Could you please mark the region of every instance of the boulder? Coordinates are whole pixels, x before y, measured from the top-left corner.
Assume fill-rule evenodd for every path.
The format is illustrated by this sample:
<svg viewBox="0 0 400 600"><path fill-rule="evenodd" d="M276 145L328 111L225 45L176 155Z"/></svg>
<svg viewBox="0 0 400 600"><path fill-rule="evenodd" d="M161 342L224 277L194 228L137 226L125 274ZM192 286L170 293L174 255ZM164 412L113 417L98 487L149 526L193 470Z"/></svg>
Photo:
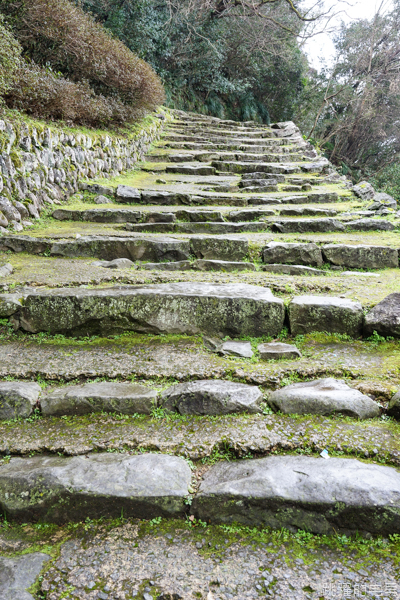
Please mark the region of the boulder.
<svg viewBox="0 0 400 600"><path fill-rule="evenodd" d="M21 302L22 298L20 294L0 294L0 318L5 318L9 317L15 313L21 306Z"/></svg>
<svg viewBox="0 0 400 600"><path fill-rule="evenodd" d="M206 415L219 415L245 412L250 413L256 413L261 412L260 405L263 399L263 395L257 387L244 384L220 380L201 380L175 385L165 391L161 395L160 403L166 410L173 411L183 414Z"/></svg>
<svg viewBox="0 0 400 600"><path fill-rule="evenodd" d="M398 268L399 264L398 250L384 246L356 245L331 244L322 246L322 250L325 260L335 265L351 268L379 269L388 268Z"/></svg>
<svg viewBox="0 0 400 600"><path fill-rule="evenodd" d="M387 412L388 415L398 420L400 420L400 391L399 391L393 395L389 402Z"/></svg>
<svg viewBox="0 0 400 600"><path fill-rule="evenodd" d="M97 204L112 204L112 200L103 195L99 195L94 198L94 202Z"/></svg>
<svg viewBox="0 0 400 600"><path fill-rule="evenodd" d="M35 408L41 392L41 388L38 384L29 382L14 382L8 381L6 382L0 382L0 420L10 420L20 417L25 418L30 416Z"/></svg>
<svg viewBox="0 0 400 600"><path fill-rule="evenodd" d="M320 266L323 264L321 249L316 244L310 243L295 243L273 242L269 242L263 251L263 262L269 264L286 264Z"/></svg>
<svg viewBox="0 0 400 600"><path fill-rule="evenodd" d="M304 334L314 332L322 332L346 334L350 336L357 337L362 333L363 322L364 318L363 311L361 304L347 299L325 296L301 296L293 298L290 303L288 309L290 328L292 335Z"/></svg>
<svg viewBox="0 0 400 600"><path fill-rule="evenodd" d="M218 260L204 260L200 259L193 262L192 267L199 270L204 271L220 271L224 272L245 271L255 271L256 269L254 264L249 262L233 262Z"/></svg>
<svg viewBox="0 0 400 600"><path fill-rule="evenodd" d="M395 209L397 208L397 202L393 197L388 194L384 193L376 193L374 199L374 201L386 207L392 208Z"/></svg>
<svg viewBox="0 0 400 600"><path fill-rule="evenodd" d="M122 202L128 202L128 203L132 202L136 203L140 202L141 196L141 192L137 189L129 186L123 185L118 185L115 195L117 201Z"/></svg>
<svg viewBox="0 0 400 600"><path fill-rule="evenodd" d="M45 564L51 557L47 554L36 552L19 556L6 557L4 556L0 557L0 596L1 600L34 600L34 596L27 591L37 580Z"/></svg>
<svg viewBox="0 0 400 600"><path fill-rule="evenodd" d="M214 236L212 237L200 236L190 237L190 245L192 253L199 259L212 260L219 260L239 262L243 261L247 256L249 244L247 239L243 237Z"/></svg>
<svg viewBox="0 0 400 600"><path fill-rule="evenodd" d="M137 456L103 453L69 458L49 456L38 456L31 458L13 458L0 468L0 507L12 519L26 521L36 521L61 523L102 518L105 514L109 518L119 518L123 512L125 518L151 519L157 517L172 517L183 516L185 512L184 500L187 495L191 479L191 471L185 460L172 456L156 454L145 454Z"/></svg>
<svg viewBox="0 0 400 600"><path fill-rule="evenodd" d="M141 199L142 203L148 204L163 205L169 205L190 204L191 198L190 194L183 193L179 193L156 190L143 190L141 194Z"/></svg>
<svg viewBox="0 0 400 600"><path fill-rule="evenodd" d="M358 390L350 388L344 381L339 381L331 378L327 378L310 382L296 383L285 387L272 393L267 401L273 410L288 414L307 414L330 415L339 413L360 419L374 418L380 416L380 410L378 404Z"/></svg>
<svg viewBox="0 0 400 600"><path fill-rule="evenodd" d="M137 266L131 260L124 258L119 258L121 259L116 259L112 261L97 261L92 263L92 266L97 266L105 268L114 269L131 268Z"/></svg>
<svg viewBox="0 0 400 600"><path fill-rule="evenodd" d="M269 289L245 284L231 284L221 285L183 282L157 285L129 286L104 289L72 288L41 290L27 293L17 315L12 318L15 326L31 332L46 331L50 333L62 332L74 335L87 335L97 333L104 335L129 331L144 333L181 333L196 334L201 332L233 337L278 335L282 329L285 313L283 301L274 297Z"/></svg>
<svg viewBox="0 0 400 600"><path fill-rule="evenodd" d="M29 212L27 208L20 202L18 201L14 201L14 206L20 214L22 219L30 218L29 217Z"/></svg>
<svg viewBox="0 0 400 600"><path fill-rule="evenodd" d="M305 276L309 275L320 276L324 276L328 274L327 271L320 270L310 267L298 265L271 264L270 264L262 266L262 271L283 274L294 276Z"/></svg>
<svg viewBox="0 0 400 600"><path fill-rule="evenodd" d="M80 184L80 189L88 191L90 193L92 193L100 195L110 196L114 196L115 192L114 188L104 186L97 184Z"/></svg>
<svg viewBox="0 0 400 600"><path fill-rule="evenodd" d="M289 455L231 462L218 462L204 476L192 505L193 514L199 519L214 523L232 524L237 522L252 527L265 527L299 529L319 534L333 534L338 531L355 531L377 533L384 535L400 532L400 475L396 468L364 463L354 459L332 458L326 461L321 458Z"/></svg>
<svg viewBox="0 0 400 600"><path fill-rule="evenodd" d="M388 296L374 307L365 317L364 330L364 336L369 337L376 331L380 335L384 337L391 337L400 338L400 292L395 292Z"/></svg>
<svg viewBox="0 0 400 600"><path fill-rule="evenodd" d="M302 357L301 353L296 346L279 342L272 342L258 345L258 350L260 354L260 359L263 360L296 359Z"/></svg>
<svg viewBox="0 0 400 600"><path fill-rule="evenodd" d="M21 222L21 216L17 209L13 205L6 197L0 195L0 210L8 221L9 222Z"/></svg>
<svg viewBox="0 0 400 600"><path fill-rule="evenodd" d="M374 199L375 195L375 191L373 187L370 183L364 181L352 187L352 190L356 196L360 198L365 201Z"/></svg>
<svg viewBox="0 0 400 600"><path fill-rule="evenodd" d="M321 232L344 231L345 229L343 224L335 219L331 218L326 218L322 219L294 219L286 221L274 222L271 227L271 231L282 233L302 233L311 232L316 233Z"/></svg>
<svg viewBox="0 0 400 600"><path fill-rule="evenodd" d="M252 347L250 342L231 341L227 341L222 344L220 350L221 354L226 355L230 355L242 358L251 358L253 355Z"/></svg>
<svg viewBox="0 0 400 600"><path fill-rule="evenodd" d="M146 387L132 383L99 382L87 384L64 387L53 391L41 398L41 411L44 416L78 415L101 412L124 414L150 414L157 404L157 392Z"/></svg>
<svg viewBox="0 0 400 600"><path fill-rule="evenodd" d="M377 219L366 218L347 223L346 228L350 230L361 231L391 231L395 229L394 224L388 221Z"/></svg>

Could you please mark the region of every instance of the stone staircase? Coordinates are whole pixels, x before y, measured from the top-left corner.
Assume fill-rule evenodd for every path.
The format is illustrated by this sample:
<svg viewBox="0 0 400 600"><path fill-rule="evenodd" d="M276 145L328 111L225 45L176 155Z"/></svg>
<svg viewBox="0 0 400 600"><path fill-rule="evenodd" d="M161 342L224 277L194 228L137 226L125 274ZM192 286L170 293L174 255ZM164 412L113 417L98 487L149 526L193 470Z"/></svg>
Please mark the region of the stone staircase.
<svg viewBox="0 0 400 600"><path fill-rule="evenodd" d="M400 415L400 319L398 215L394 209L378 217L367 200L355 196L342 176L303 139L294 123L263 125L228 121L175 111L161 138L137 170L106 182L81 183L81 192L24 235L0 235L0 265L7 263L0 281L0 513L18 523L69 523L124 518L120 524L123 540L137 540L136 519L178 528L191 527L259 528L263 531L309 532L318 536L385 537L400 533L400 449L397 420ZM259 566L257 577L208 579L206 562L200 568L202 582L183 584L179 572L166 582L164 575L138 576L136 585L120 584L122 564L106 574L86 559L92 551L69 540L51 566L38 555L32 583L46 563L38 598L127 599L138 598L315 598L314 590L302 580L290 587L293 567ZM178 533L179 560L205 546L202 536L190 550ZM112 561L121 552L107 533ZM211 568L227 565L227 552ZM0 575L10 564L0 556ZM78 575L72 560L82 554ZM93 548L104 544L93 536Z"/></svg>

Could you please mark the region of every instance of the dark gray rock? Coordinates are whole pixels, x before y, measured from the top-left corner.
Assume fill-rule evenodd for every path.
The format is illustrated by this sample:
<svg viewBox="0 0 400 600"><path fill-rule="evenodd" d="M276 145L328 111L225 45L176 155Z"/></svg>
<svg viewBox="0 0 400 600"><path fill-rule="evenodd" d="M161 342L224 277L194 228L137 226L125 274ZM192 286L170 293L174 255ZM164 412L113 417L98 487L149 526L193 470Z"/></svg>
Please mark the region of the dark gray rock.
<svg viewBox="0 0 400 600"><path fill-rule="evenodd" d="M158 516L169 517L184 515L184 499L187 494L191 478L191 470L183 459L167 455L151 454L132 456L120 454L94 454L69 458L36 456L28 459L12 458L10 462L0 468L0 508L11 519L62 523L70 521L81 521L87 518L95 519L107 515L108 518L127 517L151 519Z"/></svg>
<svg viewBox="0 0 400 600"><path fill-rule="evenodd" d="M44 416L79 415L99 412L126 414L150 414L157 404L157 392L143 386L131 383L100 382L74 386L69 386L55 390L41 398L41 411Z"/></svg>
<svg viewBox="0 0 400 600"><path fill-rule="evenodd" d="M176 212L176 218L179 220L194 222L224 222L224 219L220 211L208 210L195 209L191 210L180 210Z"/></svg>
<svg viewBox="0 0 400 600"><path fill-rule="evenodd" d="M146 270L152 270L173 271L177 271L188 270L192 268L192 263L189 261L175 261L177 262L165 263L143 263L140 267Z"/></svg>
<svg viewBox="0 0 400 600"><path fill-rule="evenodd" d="M295 335L309 333L314 331L345 334L355 337L361 335L364 317L361 304L347 299L324 296L302 296L293 298L288 307L291 334Z"/></svg>
<svg viewBox="0 0 400 600"><path fill-rule="evenodd" d="M25 418L30 416L35 408L41 392L40 386L36 383L26 382L6 381L8 382L0 382L0 420L10 420L20 417Z"/></svg>
<svg viewBox="0 0 400 600"><path fill-rule="evenodd" d="M308 194L307 197L307 202L310 203L331 203L338 202L339 198L339 195L335 192L324 192L320 193L316 193Z"/></svg>
<svg viewBox="0 0 400 600"><path fill-rule="evenodd" d="M224 355L230 355L239 357L244 358L251 358L253 355L252 347L250 342L230 341L225 341L220 348L220 352Z"/></svg>
<svg viewBox="0 0 400 600"><path fill-rule="evenodd" d="M395 209L397 208L397 202L393 197L388 194L384 193L376 193L374 199L374 201L386 207L392 208Z"/></svg>
<svg viewBox="0 0 400 600"><path fill-rule="evenodd" d="M296 207L292 208L284 208L279 211L280 216L333 216L337 215L337 211L332 209L327 209L307 207Z"/></svg>
<svg viewBox="0 0 400 600"><path fill-rule="evenodd" d="M352 187L352 189L355 195L365 201L369 200L374 199L375 195L375 191L373 187L370 183L364 181Z"/></svg>
<svg viewBox="0 0 400 600"><path fill-rule="evenodd" d="M169 212L154 212L150 213L145 213L142 215L145 223L172 223L176 222L176 214Z"/></svg>
<svg viewBox="0 0 400 600"><path fill-rule="evenodd" d="M351 268L381 269L386 268L397 268L399 265L399 260L398 251L384 246L354 245L356 246L337 244L329 244L322 247L323 257L329 262L335 265Z"/></svg>
<svg viewBox="0 0 400 600"><path fill-rule="evenodd" d="M108 196L114 196L115 192L114 188L104 186L97 184L80 184L80 189L85 190L91 193Z"/></svg>
<svg viewBox="0 0 400 600"><path fill-rule="evenodd" d="M1 210L0 211L0 227L2 228L7 228L9 223L8 220Z"/></svg>
<svg viewBox="0 0 400 600"><path fill-rule="evenodd" d="M269 242L263 251L263 261L268 264L305 265L318 267L323 265L323 260L321 250L316 244L310 243L297 243Z"/></svg>
<svg viewBox="0 0 400 600"><path fill-rule="evenodd" d="M10 316L14 314L21 306L21 301L22 297L18 294L0 294L0 318L5 318Z"/></svg>
<svg viewBox="0 0 400 600"><path fill-rule="evenodd" d="M272 393L267 401L273 410L288 414L307 414L330 415L339 413L360 419L376 418L380 415L379 405L370 398L359 391L351 388L343 381L339 381L331 378L327 378L310 382L296 383L285 387Z"/></svg>
<svg viewBox="0 0 400 600"><path fill-rule="evenodd" d="M400 391L397 392L397 393L393 395L388 405L387 412L388 415L395 418L395 419L400 420Z"/></svg>
<svg viewBox="0 0 400 600"><path fill-rule="evenodd" d="M141 199L142 203L148 204L165 205L169 205L190 204L191 200L191 196L189 194L181 193L170 192L157 190L143 190L141 194Z"/></svg>
<svg viewBox="0 0 400 600"><path fill-rule="evenodd" d="M361 231L391 231L395 228L394 224L388 221L375 219L367 218L349 222L346 227L350 230Z"/></svg>
<svg viewBox="0 0 400 600"><path fill-rule="evenodd" d="M94 262L93 261L92 266L99 266L105 268L114 269L129 268L136 267L135 263L134 263L128 259L124 258L119 258L121 259L116 259L112 261L100 261Z"/></svg>
<svg viewBox="0 0 400 600"><path fill-rule="evenodd" d="M127 203L133 202L138 203L141 198L141 194L139 190L135 188L129 186L123 185L118 185L115 195L117 201L122 202L129 202Z"/></svg>
<svg viewBox="0 0 400 600"><path fill-rule="evenodd" d="M224 272L245 271L255 271L256 269L254 264L249 262L233 262L218 260L204 260L200 259L193 262L192 267L195 269L203 271L220 271Z"/></svg>
<svg viewBox="0 0 400 600"><path fill-rule="evenodd" d="M135 211L127 209L121 209L117 208L113 209L100 209L78 210L58 209L53 212L52 217L58 220L66 220L90 222L105 223L125 223L129 222L136 223L140 221L144 214L139 211Z"/></svg>
<svg viewBox="0 0 400 600"><path fill-rule="evenodd" d="M95 333L108 334L126 331L135 331L143 333L205 333L227 335L234 337L248 336L259 337L266 335L276 336L282 329L285 311L282 300L274 297L269 289L245 284L234 284L220 285L184 282L167 284L101 289L68 288L38 291L26 295L23 306L13 318L15 325L31 332L46 331L50 333L62 332L80 335L86 335Z"/></svg>
<svg viewBox="0 0 400 600"><path fill-rule="evenodd" d="M160 404L167 410L179 412L181 414L210 415L239 413L243 412L254 413L260 412L260 405L263 399L263 395L257 387L228 381L216 380L201 380L172 386L161 394Z"/></svg>
<svg viewBox="0 0 400 600"><path fill-rule="evenodd" d="M11 557L0 557L0 596L1 600L34 600L33 595L27 591L35 582L46 562L50 559L50 555L37 552L34 553Z"/></svg>
<svg viewBox="0 0 400 600"><path fill-rule="evenodd" d="M97 195L99 196L95 197L94 202L97 204L112 204L112 200L103 195Z"/></svg>
<svg viewBox="0 0 400 600"><path fill-rule="evenodd" d="M21 222L21 216L17 209L13 205L6 197L0 195L0 210L9 222Z"/></svg>
<svg viewBox="0 0 400 600"><path fill-rule="evenodd" d="M127 258L133 261L150 261L155 262L188 260L190 255L190 246L188 241L175 239L167 237L148 238L134 237L93 236L88 236L73 240L65 240L56 242L51 245L50 250L51 255L56 256L76 257L80 256L89 257L93 257L105 260L113 260L119 258Z"/></svg>
<svg viewBox="0 0 400 600"><path fill-rule="evenodd" d="M213 466L205 475L192 505L195 516L203 520L219 523L240 523L250 526L299 529L319 534L334 533L338 530L367 531L373 533L388 534L400 531L400 474L394 468L361 462L353 459L332 458L326 461L321 458L294 456L271 456L266 458L231 462L221 462Z"/></svg>
<svg viewBox="0 0 400 600"><path fill-rule="evenodd" d="M249 206L275 205L278 205L282 203L282 200L280 199L264 196L266 197L249 197L247 201Z"/></svg>
<svg viewBox="0 0 400 600"><path fill-rule="evenodd" d="M6 277L12 274L13 272L13 266L9 263L4 264L6 265L0 266L0 278L2 277Z"/></svg>
<svg viewBox="0 0 400 600"><path fill-rule="evenodd" d="M22 252L26 252L29 254L36 254L49 253L52 247L53 243L47 239L43 238L36 238L28 236L8 235L0 238L0 250L11 250L17 253Z"/></svg>
<svg viewBox="0 0 400 600"><path fill-rule="evenodd" d="M344 231L345 229L344 225L335 219L329 218L323 219L294 219L286 221L274 222L271 227L272 231L282 233L292 233L321 232Z"/></svg>
<svg viewBox="0 0 400 600"><path fill-rule="evenodd" d="M258 345L258 351L259 351L261 360L269 360L292 359L296 359L302 357L301 353L296 346L279 342L272 342Z"/></svg>
<svg viewBox="0 0 400 600"><path fill-rule="evenodd" d="M245 259L248 252L248 240L243 237L233 237L223 236L213 237L199 236L190 238L190 245L192 252L197 259L214 260L221 260L237 262L241 262Z"/></svg>
<svg viewBox="0 0 400 600"><path fill-rule="evenodd" d="M315 268L298 265L271 264L270 264L262 266L262 270L268 272L283 274L294 276L306 276L310 275L319 276L324 276L328 274L326 271L315 269Z"/></svg>
<svg viewBox="0 0 400 600"><path fill-rule="evenodd" d="M364 330L364 336L371 336L375 330L380 335L386 337L391 337L400 338L400 292L396 292L391 294L375 306L365 317Z"/></svg>
<svg viewBox="0 0 400 600"><path fill-rule="evenodd" d="M248 209L247 210L231 211L228 215L229 220L233 222L254 221L259 219L263 217L275 216L275 211L266 209Z"/></svg>

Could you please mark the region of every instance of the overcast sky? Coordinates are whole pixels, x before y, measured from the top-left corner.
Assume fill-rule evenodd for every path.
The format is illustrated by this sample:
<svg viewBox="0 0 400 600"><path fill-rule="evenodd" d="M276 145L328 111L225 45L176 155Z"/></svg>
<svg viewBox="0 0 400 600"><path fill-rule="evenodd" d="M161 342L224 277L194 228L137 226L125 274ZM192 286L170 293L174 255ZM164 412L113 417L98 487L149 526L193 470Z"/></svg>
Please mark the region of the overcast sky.
<svg viewBox="0 0 400 600"><path fill-rule="evenodd" d="M331 26L339 27L342 20L348 22L359 19L372 18L382 1L383 0L349 0L343 3L332 0L326 0L326 6L330 7L333 6L335 12L340 8L343 12L336 17ZM334 52L334 48L331 37L333 33L327 34L325 33L310 39L306 44L304 48L308 56L310 64L315 68L319 68L323 61L331 62ZM390 9L392 4L391 0L385 0L384 5L384 9ZM307 0L306 4L310 6L314 4L314 0Z"/></svg>

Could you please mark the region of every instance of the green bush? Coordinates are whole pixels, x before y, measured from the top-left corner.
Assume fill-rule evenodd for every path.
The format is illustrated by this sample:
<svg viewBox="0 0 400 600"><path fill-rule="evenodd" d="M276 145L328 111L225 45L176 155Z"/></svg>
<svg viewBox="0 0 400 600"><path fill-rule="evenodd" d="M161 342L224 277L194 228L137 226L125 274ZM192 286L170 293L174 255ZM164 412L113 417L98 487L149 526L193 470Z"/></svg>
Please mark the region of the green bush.
<svg viewBox="0 0 400 600"><path fill-rule="evenodd" d="M15 73L20 65L21 48L19 44L8 29L4 26L4 20L0 14L0 98L13 85Z"/></svg>

